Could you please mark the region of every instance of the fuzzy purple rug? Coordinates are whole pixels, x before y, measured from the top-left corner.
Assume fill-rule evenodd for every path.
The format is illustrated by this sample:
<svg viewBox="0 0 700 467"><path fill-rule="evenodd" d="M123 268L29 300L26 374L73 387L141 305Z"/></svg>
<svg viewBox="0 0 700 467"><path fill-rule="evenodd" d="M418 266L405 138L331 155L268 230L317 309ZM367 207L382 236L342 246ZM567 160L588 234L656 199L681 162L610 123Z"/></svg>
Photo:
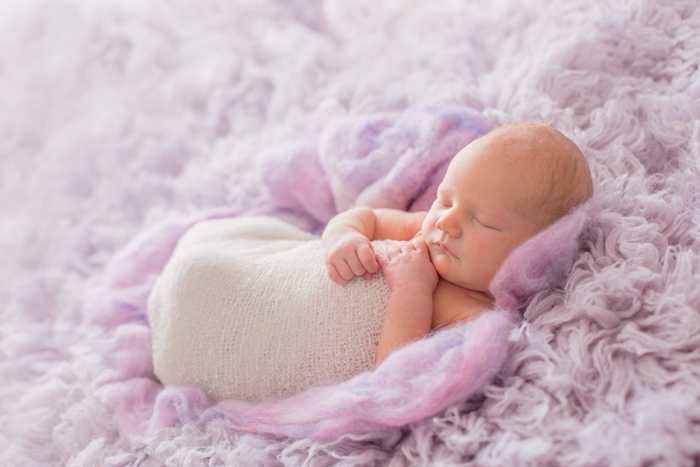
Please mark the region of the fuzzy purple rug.
<svg viewBox="0 0 700 467"><path fill-rule="evenodd" d="M700 3L696 1L466 1L328 0L324 1L124 0L84 1L14 0L0 4L0 465L50 466L263 465L433 465L692 466L700 463L700 63ZM579 144L590 163L601 207L583 241L584 250L562 286L535 296L511 338L506 364L479 396L454 404L434 417L405 426L398 437L346 436L330 443L241 432L213 423L160 429L136 443L120 432L113 412L96 395L95 379L115 366L112 337L83 318L84 295L89 278L134 237L164 221L216 208L243 209L265 198L258 167L271 147L318 133L330 119L399 111L423 102L476 107L492 125L531 120L551 122Z"/></svg>

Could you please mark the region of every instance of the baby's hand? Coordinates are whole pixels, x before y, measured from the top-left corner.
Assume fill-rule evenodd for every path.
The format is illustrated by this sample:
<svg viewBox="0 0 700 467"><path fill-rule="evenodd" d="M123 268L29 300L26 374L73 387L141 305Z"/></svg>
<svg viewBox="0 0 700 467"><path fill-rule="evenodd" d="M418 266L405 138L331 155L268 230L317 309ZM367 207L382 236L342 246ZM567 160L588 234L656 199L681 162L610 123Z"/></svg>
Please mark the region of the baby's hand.
<svg viewBox="0 0 700 467"><path fill-rule="evenodd" d="M379 267L371 244L367 237L357 233L347 233L340 236L335 236L328 238L324 238L324 245L326 253L326 266L330 279L339 284L344 285L355 276L363 276L367 279L371 279L372 275L378 271Z"/></svg>
<svg viewBox="0 0 700 467"><path fill-rule="evenodd" d="M438 282L438 275L431 261L426 243L421 239L415 239L410 241L387 246L386 254L379 253L376 257L383 271L390 289L393 291L405 287L420 288L424 287L432 294Z"/></svg>

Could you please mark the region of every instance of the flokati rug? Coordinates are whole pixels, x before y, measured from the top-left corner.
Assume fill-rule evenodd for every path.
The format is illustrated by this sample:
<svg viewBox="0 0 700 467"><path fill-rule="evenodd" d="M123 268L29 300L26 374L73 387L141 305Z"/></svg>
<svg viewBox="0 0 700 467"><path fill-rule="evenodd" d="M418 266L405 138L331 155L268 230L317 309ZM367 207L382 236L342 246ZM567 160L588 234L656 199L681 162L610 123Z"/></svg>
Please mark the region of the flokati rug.
<svg viewBox="0 0 700 467"><path fill-rule="evenodd" d="M697 1L561 2L504 0L492 2L304 1L46 1L7 2L0 6L0 427L0 460L3 465L223 465L691 465L700 462L700 179L700 5ZM260 414L241 406L213 407L190 388L161 389L149 375L147 331L137 306L167 254L163 237L174 241L186 226L202 218L265 212L317 233L333 214L357 203L419 209L429 201L445 157L462 142L453 110L471 108L487 128L514 121L550 121L580 145L591 166L598 199L553 232L573 229L565 242L541 241L562 248L558 262L544 260L542 242L526 244L507 260L514 265L539 257L526 268L508 268L494 285L501 310L522 307L522 319L509 332L500 330L504 363L480 389L465 389L440 410L401 420L395 411L377 414L371 424L323 435L282 430L273 410ZM340 154L362 154L361 160L376 159L376 171L337 162ZM406 349L462 339L456 329ZM316 405L323 431L334 413ZM384 152L361 146L379 134ZM389 155L402 154L413 163L402 166ZM383 431L381 422L393 417L397 423Z"/></svg>

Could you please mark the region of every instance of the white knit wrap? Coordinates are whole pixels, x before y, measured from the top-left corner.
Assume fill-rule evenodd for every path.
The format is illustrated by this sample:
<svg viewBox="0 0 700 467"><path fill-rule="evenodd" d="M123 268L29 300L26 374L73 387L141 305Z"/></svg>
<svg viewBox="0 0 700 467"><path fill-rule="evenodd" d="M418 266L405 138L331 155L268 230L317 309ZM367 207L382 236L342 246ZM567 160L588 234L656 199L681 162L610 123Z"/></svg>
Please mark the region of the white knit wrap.
<svg viewBox="0 0 700 467"><path fill-rule="evenodd" d="M214 400L237 399L251 401L294 394L310 386L334 384L374 368L377 348L391 292L381 271L370 280L357 277L343 287L334 283L327 277L321 239L273 217L248 217L207 221L194 226L183 236L152 291L148 303L148 315L152 331L153 359L156 374L163 384L195 384ZM375 252L384 249L384 242L374 242Z"/></svg>

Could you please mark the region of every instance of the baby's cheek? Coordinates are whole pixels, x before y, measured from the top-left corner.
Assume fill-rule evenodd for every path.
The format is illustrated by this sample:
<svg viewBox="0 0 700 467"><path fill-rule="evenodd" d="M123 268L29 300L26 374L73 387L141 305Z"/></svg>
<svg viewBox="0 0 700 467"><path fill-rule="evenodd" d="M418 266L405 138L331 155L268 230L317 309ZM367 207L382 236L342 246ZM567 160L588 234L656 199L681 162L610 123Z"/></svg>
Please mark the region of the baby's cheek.
<svg viewBox="0 0 700 467"><path fill-rule="evenodd" d="M449 280L450 275L451 277L450 271L452 268L452 262L446 254L442 253L431 254L431 261L433 266L439 275L444 279Z"/></svg>
<svg viewBox="0 0 700 467"><path fill-rule="evenodd" d="M463 252L463 261L466 263L483 266L490 262L500 260L501 252L502 248L499 248L500 244L495 246L493 241L476 236L475 236L470 239L469 243L465 245Z"/></svg>
<svg viewBox="0 0 700 467"><path fill-rule="evenodd" d="M422 223L420 231L423 239L427 241L431 236L431 233L439 235L441 234L437 231L436 224L439 217L439 213L437 213L431 208Z"/></svg>

